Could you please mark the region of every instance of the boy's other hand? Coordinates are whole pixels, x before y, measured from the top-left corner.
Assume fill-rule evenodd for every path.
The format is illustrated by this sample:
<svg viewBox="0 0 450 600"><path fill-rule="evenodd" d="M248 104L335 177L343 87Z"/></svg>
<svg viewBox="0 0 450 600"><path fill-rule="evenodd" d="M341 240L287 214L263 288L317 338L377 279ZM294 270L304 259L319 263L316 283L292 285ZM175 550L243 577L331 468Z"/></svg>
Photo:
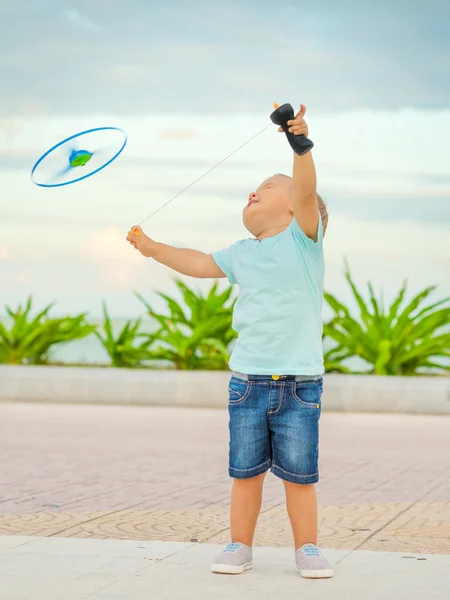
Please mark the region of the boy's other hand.
<svg viewBox="0 0 450 600"><path fill-rule="evenodd" d="M304 135L308 138L308 127L304 119L304 116L306 112L306 106L301 103L299 112L295 116L293 120L290 120L286 123L289 127L289 131L295 135ZM285 131L280 127L278 130L280 132Z"/></svg>
<svg viewBox="0 0 450 600"><path fill-rule="evenodd" d="M130 244L140 251L143 256L147 257L151 257L155 246L157 243L146 235L144 233L140 226L133 226L128 233L126 239Z"/></svg>

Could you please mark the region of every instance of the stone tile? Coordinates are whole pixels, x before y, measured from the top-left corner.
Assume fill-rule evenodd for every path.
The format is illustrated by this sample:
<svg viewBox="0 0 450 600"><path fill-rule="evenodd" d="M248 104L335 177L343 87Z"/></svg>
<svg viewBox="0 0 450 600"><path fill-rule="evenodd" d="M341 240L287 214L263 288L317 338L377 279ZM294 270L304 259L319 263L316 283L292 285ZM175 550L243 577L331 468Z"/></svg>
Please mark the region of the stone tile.
<svg viewBox="0 0 450 600"><path fill-rule="evenodd" d="M212 541L219 543L228 542L228 507L231 482L227 474L228 422L226 411L201 409L3 404L0 408L2 469L0 475L0 534L86 538L115 538L135 540ZM450 457L450 418L432 416L349 414L323 413L321 434L321 480L318 486L321 544L333 548L397 549L416 552L421 546L431 553L448 552L450 485ZM284 506L284 491L280 481L270 474L266 479L263 508L256 534L255 545L292 546L291 534Z"/></svg>

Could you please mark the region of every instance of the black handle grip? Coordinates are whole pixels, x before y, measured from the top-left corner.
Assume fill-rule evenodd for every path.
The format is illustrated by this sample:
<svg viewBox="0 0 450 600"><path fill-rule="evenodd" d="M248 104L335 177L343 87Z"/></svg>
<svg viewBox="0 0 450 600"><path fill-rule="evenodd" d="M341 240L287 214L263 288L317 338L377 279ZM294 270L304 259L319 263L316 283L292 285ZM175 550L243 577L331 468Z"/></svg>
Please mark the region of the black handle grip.
<svg viewBox="0 0 450 600"><path fill-rule="evenodd" d="M299 155L302 155L310 151L314 146L313 142L304 135L294 135L288 131L289 127L286 123L294 118L294 110L291 104L283 104L276 109L270 116L270 118L274 124L282 127L291 146L295 153Z"/></svg>

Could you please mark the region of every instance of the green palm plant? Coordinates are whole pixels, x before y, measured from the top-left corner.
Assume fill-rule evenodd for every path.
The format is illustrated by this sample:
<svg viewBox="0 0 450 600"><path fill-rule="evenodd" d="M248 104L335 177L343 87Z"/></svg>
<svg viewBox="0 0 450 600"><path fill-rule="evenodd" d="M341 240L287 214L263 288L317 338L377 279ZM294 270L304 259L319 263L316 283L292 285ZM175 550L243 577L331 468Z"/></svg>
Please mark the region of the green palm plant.
<svg viewBox="0 0 450 600"><path fill-rule="evenodd" d="M359 357L370 365L370 373L381 375L412 375L425 371L445 371L450 370L448 362L450 355L450 299L446 298L424 306L424 303L436 288L436 286L427 287L405 304L405 297L407 286L405 282L391 305L385 309L383 297L377 299L372 284L368 283L369 302L365 301L352 279L348 265L346 265L345 275L359 309L359 318L352 317L348 308L330 293L325 293L325 299L335 315L324 327L324 336L334 341L335 346L326 353L327 369L336 371L349 372L341 363L348 358Z"/></svg>
<svg viewBox="0 0 450 600"><path fill-rule="evenodd" d="M203 369L208 370L222 370L227 368L229 354L226 346L218 339L214 338L214 320L209 320L203 323L197 324L193 329L179 324L174 324L169 321L158 331L158 344L151 350L150 355L153 360L171 362L176 369L187 370Z"/></svg>
<svg viewBox="0 0 450 600"><path fill-rule="evenodd" d="M120 331L115 335L110 317L107 310L106 304L103 301L103 334L96 330L95 334L110 357L112 367L129 368L135 368L141 366L142 362L150 359L149 348L154 341L155 336L143 333L139 331L142 319L138 318L135 322L128 320Z"/></svg>
<svg viewBox="0 0 450 600"><path fill-rule="evenodd" d="M173 298L163 293L157 293L166 302L169 314L157 313L141 295L135 294L146 308L148 315L158 323L159 329L156 335L159 343L151 350L151 355L154 360L169 361L178 369L226 369L229 357L228 347L237 335L232 328L232 317L235 300L231 300L232 292L232 287L227 288L224 292L218 292L218 282L214 283L206 295L201 292L195 292L178 279L175 282L182 295L185 304L185 308Z"/></svg>
<svg viewBox="0 0 450 600"><path fill-rule="evenodd" d="M337 345L330 349L324 352L324 366L325 372L329 373L332 372L337 373L348 374L352 372L351 369L343 364L344 360L350 357L346 350Z"/></svg>
<svg viewBox="0 0 450 600"><path fill-rule="evenodd" d="M30 294L24 307L20 304L17 309L13 310L7 306L5 308L10 322L9 327L5 324L0 323L0 363L15 364L45 364L49 362L49 353L51 348L57 344L65 343L86 337L95 331L96 327L86 322L86 312L73 317L50 318L49 313L54 304L47 306L33 318L31 317L32 305L32 298Z"/></svg>

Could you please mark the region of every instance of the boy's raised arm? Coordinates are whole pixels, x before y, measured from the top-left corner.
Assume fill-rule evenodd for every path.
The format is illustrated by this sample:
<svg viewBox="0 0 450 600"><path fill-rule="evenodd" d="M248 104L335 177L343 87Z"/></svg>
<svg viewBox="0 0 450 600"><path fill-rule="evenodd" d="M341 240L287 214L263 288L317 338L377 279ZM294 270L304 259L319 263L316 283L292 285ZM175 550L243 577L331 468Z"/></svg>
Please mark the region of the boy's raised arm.
<svg viewBox="0 0 450 600"><path fill-rule="evenodd" d="M211 255L196 250L172 247L168 245L159 243L146 236L139 227L133 227L129 232L126 239L145 256L149 257L181 274L198 278L224 278L225 275L216 263Z"/></svg>
<svg viewBox="0 0 450 600"><path fill-rule="evenodd" d="M317 193L317 184L315 167L311 151L301 156L294 154L293 182L293 206L295 219L300 227L307 236L315 241L317 240L317 236L319 221L319 207ZM288 122L289 130L296 135L304 134L308 137L308 128L304 118L306 107L301 105L299 113L295 116L294 120Z"/></svg>

